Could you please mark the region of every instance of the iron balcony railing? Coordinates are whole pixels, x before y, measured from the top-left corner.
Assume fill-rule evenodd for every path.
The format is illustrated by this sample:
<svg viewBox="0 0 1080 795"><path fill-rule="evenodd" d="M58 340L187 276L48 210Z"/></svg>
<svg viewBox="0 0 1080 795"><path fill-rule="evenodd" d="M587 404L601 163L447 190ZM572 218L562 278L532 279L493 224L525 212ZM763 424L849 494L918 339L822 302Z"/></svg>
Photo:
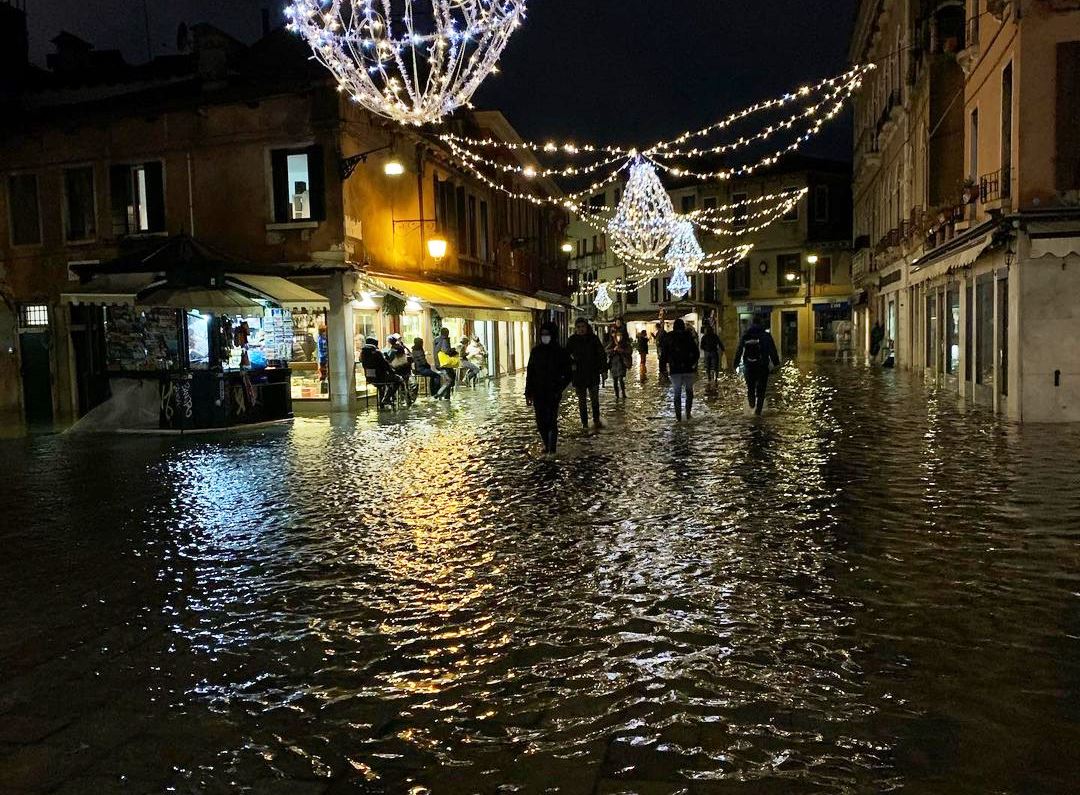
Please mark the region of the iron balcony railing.
<svg viewBox="0 0 1080 795"><path fill-rule="evenodd" d="M997 171L984 175L980 178L980 200L982 204L986 204L997 201L1010 198L1011 194L1011 170L1008 166Z"/></svg>

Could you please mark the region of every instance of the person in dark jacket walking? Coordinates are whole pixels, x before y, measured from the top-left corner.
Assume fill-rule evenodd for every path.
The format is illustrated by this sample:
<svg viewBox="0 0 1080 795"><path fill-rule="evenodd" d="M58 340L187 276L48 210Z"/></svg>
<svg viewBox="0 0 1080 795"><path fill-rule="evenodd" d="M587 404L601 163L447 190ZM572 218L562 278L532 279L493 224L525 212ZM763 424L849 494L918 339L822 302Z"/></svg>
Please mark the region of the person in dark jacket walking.
<svg viewBox="0 0 1080 795"><path fill-rule="evenodd" d="M674 320L673 330L665 335L663 343L664 354L668 365L669 377L673 386L675 412L677 421L681 422L683 418L683 392L686 392L685 413L686 419L691 420L694 396L694 387L700 355L697 343L693 335L686 327L682 318Z"/></svg>
<svg viewBox="0 0 1080 795"><path fill-rule="evenodd" d="M567 344L567 350L571 358L573 383L578 394L580 416L583 428L588 429L589 425L588 402L591 398L593 423L596 428L601 427L599 394L601 378L607 367L607 357L604 346L587 321L579 318L575 325L575 334L570 337Z"/></svg>
<svg viewBox="0 0 1080 795"><path fill-rule="evenodd" d="M655 332L653 338L657 348L659 360L659 373L662 380L668 374L668 370L664 342L665 337L667 333L663 323L657 323Z"/></svg>
<svg viewBox="0 0 1080 795"><path fill-rule="evenodd" d="M636 347L639 358L640 376L642 381L645 380L647 368L647 360L649 353L649 337L648 333L645 329L641 329L636 339Z"/></svg>
<svg viewBox="0 0 1080 795"><path fill-rule="evenodd" d="M554 456L557 450L558 436L558 415L564 392L572 380L570 356L558 342L557 329L553 323L544 323L540 330L540 344L533 348L527 370L525 394L527 403L534 408L537 428L543 442L546 456Z"/></svg>
<svg viewBox="0 0 1080 795"><path fill-rule="evenodd" d="M631 346L624 330L616 329L605 347L608 359L608 367L612 377L616 399L621 398L626 398L626 374L630 369L632 358Z"/></svg>
<svg viewBox="0 0 1080 795"><path fill-rule="evenodd" d="M704 360L707 377L710 386L718 379L720 367L720 358L725 349L721 339L711 325L706 324L700 342L700 347L704 355Z"/></svg>
<svg viewBox="0 0 1080 795"><path fill-rule="evenodd" d="M772 367L780 367L780 360L774 339L764 325L760 318L756 317L741 339L735 356L734 365L737 369L742 364L747 385L749 405L759 417L763 411L769 377Z"/></svg>

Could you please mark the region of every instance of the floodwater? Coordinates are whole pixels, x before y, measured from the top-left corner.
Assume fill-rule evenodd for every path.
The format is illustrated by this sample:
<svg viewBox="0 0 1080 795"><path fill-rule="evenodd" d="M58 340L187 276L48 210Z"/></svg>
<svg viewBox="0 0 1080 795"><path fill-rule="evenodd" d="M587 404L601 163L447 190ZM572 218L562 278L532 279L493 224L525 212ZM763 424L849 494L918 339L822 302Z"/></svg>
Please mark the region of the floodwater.
<svg viewBox="0 0 1080 795"><path fill-rule="evenodd" d="M226 436L182 439L58 436L0 443L0 791L258 793L874 793L1069 793L1080 778L1080 428L1011 427L904 374L830 365L782 373L767 417L746 417L735 378L698 403L693 424L677 426L658 383L633 384L622 407L606 392L607 428L583 436L568 401L560 461L540 462L520 379L509 379L398 415L297 419L293 425Z"/></svg>

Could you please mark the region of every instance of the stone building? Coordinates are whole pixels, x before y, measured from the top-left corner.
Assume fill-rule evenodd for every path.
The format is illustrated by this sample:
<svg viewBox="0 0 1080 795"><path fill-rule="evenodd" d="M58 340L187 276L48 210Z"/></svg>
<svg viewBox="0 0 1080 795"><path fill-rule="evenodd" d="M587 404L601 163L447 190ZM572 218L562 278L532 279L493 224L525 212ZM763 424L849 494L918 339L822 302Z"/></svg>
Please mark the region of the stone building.
<svg viewBox="0 0 1080 795"><path fill-rule="evenodd" d="M860 6L851 51L852 60L881 66L856 99L855 171L855 284L866 301L858 315L861 345L868 346L873 323L880 322L899 366L921 372L963 398L1017 420L1047 422L1080 420L1080 353L1059 342L1080 333L1073 306L1080 283L1080 165L1080 7L1052 0L969 0L965 3L924 0L865 0Z"/></svg>
<svg viewBox="0 0 1080 795"><path fill-rule="evenodd" d="M247 46L208 25L195 25L190 51L131 66L111 56L98 69L91 46L68 34L56 38L51 71L31 67L22 55L21 79L7 83L0 141L0 429L17 432L29 425L46 429L65 426L102 400L101 389L93 387L93 340L88 339L87 308L111 301L108 278L82 285L77 277L114 258L183 234L259 269L310 287L326 301L300 310L318 314L306 326L328 325L331 382L313 394L298 380L293 396L330 400L335 408L348 409L367 388L357 370L357 340L397 331L430 339L434 321L485 339L492 375L524 368L535 320L559 316L568 300L567 258L560 249L568 220L564 211L510 198L459 169L435 138L376 119L339 94L299 39L280 29ZM493 112L461 115L450 122L466 134L514 135L505 119ZM536 180L514 190L558 191L552 184ZM430 243L445 240L445 253Z"/></svg>

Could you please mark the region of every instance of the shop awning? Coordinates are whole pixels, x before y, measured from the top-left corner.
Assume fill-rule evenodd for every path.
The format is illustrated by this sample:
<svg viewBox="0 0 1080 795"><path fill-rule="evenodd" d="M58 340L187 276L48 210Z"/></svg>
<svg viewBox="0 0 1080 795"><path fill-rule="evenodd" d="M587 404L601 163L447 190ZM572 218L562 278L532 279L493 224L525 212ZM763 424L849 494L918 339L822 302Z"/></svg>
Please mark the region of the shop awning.
<svg viewBox="0 0 1080 795"><path fill-rule="evenodd" d="M247 312L262 313L264 308L256 296L244 291L227 287L194 287L174 288L162 285L139 294L135 301L135 305L150 308L167 308L197 310L210 314L242 314Z"/></svg>
<svg viewBox="0 0 1080 795"><path fill-rule="evenodd" d="M283 308L291 311L306 310L323 310L329 308L329 302L324 296L284 278L275 276L236 274L231 273L226 275L228 281L262 296Z"/></svg>
<svg viewBox="0 0 1080 795"><path fill-rule="evenodd" d="M1080 236L1068 237L1037 237L1033 235L1031 240L1030 257L1036 259L1050 256L1063 259L1070 255L1080 256Z"/></svg>
<svg viewBox="0 0 1080 795"><path fill-rule="evenodd" d="M912 274L918 274L920 280L938 277L968 266L975 262L991 244L991 235L986 235L975 240L960 250L932 260L921 261L912 266Z"/></svg>
<svg viewBox="0 0 1080 795"><path fill-rule="evenodd" d="M111 275L96 278L92 283L83 285L73 285L60 294L61 302L70 305L101 305L130 306L134 305L136 295L155 281L151 275Z"/></svg>
<svg viewBox="0 0 1080 795"><path fill-rule="evenodd" d="M427 303L442 317L479 321L526 321L531 319L531 312L509 298L480 289L458 285L441 284L384 277L380 277L380 281L385 283L392 289L410 298L415 298Z"/></svg>

